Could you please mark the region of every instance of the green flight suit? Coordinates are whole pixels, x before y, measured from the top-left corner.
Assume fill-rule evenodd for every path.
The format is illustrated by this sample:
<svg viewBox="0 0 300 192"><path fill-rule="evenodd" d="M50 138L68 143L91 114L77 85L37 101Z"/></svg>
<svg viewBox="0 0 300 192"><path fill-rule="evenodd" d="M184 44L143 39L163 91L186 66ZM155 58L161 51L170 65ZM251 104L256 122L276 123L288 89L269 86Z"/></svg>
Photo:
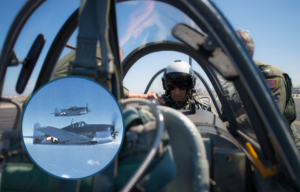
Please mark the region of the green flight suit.
<svg viewBox="0 0 300 192"><path fill-rule="evenodd" d="M74 61L76 57L76 51L72 50L62 58L59 60L55 67L50 79L51 80L62 77L67 76L68 70L69 65L70 61ZM97 57L101 57L101 51L99 46L97 46L96 49L96 55ZM124 95L125 98L128 98L129 93L128 89L127 89L123 87ZM96 62L102 62L100 61L96 59Z"/></svg>
<svg viewBox="0 0 300 192"><path fill-rule="evenodd" d="M129 90L127 88L123 87L124 97L124 98L128 98L129 96Z"/></svg>
<svg viewBox="0 0 300 192"><path fill-rule="evenodd" d="M174 109L179 109L188 110L189 108L189 101L191 100L189 97L185 102L184 101L180 107L176 104L175 104L173 100L170 96L162 95L163 99L166 103L163 105L166 106L170 107ZM198 101L194 95L192 98L193 101L194 100L196 105L195 105L197 110L198 109L199 109L211 111L211 106L210 106L206 103L202 101L202 103L199 102L199 99Z"/></svg>
<svg viewBox="0 0 300 192"><path fill-rule="evenodd" d="M255 63L259 69L260 69L267 81L272 81L277 85L274 87L270 87L275 98L275 101L280 111L285 117L287 121L290 126L290 131L293 138L299 151L300 151L300 135L297 131L293 123L297 116L295 106L294 100L292 96L292 82L290 78L287 73L284 72L278 68L274 66L257 61L255 61Z"/></svg>

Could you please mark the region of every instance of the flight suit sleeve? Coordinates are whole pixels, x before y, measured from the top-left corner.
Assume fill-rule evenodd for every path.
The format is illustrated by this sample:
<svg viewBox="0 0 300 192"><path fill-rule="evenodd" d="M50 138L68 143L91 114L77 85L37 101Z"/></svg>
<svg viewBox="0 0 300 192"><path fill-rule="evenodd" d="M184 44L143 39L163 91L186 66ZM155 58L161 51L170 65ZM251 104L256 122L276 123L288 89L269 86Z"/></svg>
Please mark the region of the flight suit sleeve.
<svg viewBox="0 0 300 192"><path fill-rule="evenodd" d="M275 101L282 115L283 114L284 114L287 98L287 85L285 81L285 79L283 75L284 72L278 68L274 66L257 61L255 61L255 63L264 76L267 84L268 86L271 90L275 99Z"/></svg>
<svg viewBox="0 0 300 192"><path fill-rule="evenodd" d="M74 61L76 56L76 51L74 51L72 50L57 62L50 78L50 80L52 80L58 78L67 76L68 70L69 65L70 61Z"/></svg>
<svg viewBox="0 0 300 192"><path fill-rule="evenodd" d="M125 87L123 87L124 97L127 98L129 97L129 90Z"/></svg>
<svg viewBox="0 0 300 192"><path fill-rule="evenodd" d="M284 77L283 75L282 77L271 78L277 80L277 84L276 88L271 89L273 94L275 98L275 101L281 113L283 114L290 125L290 129L291 135L299 151L300 151L300 135L297 131L293 123L290 122L295 119L294 115L295 111L295 106L288 103L287 102L288 97L290 97L290 95L288 95L289 89L291 89L291 86L289 86ZM293 98L291 98L289 102L293 102ZM270 77L267 77L266 80L271 79ZM288 112L286 111L287 109L288 111Z"/></svg>

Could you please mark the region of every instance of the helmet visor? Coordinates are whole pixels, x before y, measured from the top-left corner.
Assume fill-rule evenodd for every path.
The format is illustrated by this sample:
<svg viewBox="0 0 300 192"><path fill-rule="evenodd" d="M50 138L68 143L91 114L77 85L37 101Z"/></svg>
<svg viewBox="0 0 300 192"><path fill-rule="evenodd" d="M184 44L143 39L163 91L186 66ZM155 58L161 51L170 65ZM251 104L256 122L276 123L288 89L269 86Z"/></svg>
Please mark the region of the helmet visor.
<svg viewBox="0 0 300 192"><path fill-rule="evenodd" d="M166 74L166 85L168 90L172 90L176 88L179 88L181 90L188 90L192 88L193 88L193 82L192 78L190 74L178 73L168 73L170 74Z"/></svg>

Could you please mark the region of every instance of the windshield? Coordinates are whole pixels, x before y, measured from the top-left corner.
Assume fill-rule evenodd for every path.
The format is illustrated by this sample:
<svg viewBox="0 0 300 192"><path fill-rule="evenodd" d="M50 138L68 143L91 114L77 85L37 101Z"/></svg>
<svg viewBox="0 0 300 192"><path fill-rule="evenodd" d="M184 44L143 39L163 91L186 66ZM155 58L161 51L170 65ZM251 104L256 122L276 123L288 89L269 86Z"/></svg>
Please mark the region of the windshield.
<svg viewBox="0 0 300 192"><path fill-rule="evenodd" d="M148 43L162 41L173 41L180 42L172 36L172 29L176 24L180 23L184 23L193 28L199 31L202 31L195 24L191 19L182 12L176 8L169 5L161 2L151 1L132 1L119 3L116 5L119 44L124 53L124 58L135 49L144 45Z"/></svg>

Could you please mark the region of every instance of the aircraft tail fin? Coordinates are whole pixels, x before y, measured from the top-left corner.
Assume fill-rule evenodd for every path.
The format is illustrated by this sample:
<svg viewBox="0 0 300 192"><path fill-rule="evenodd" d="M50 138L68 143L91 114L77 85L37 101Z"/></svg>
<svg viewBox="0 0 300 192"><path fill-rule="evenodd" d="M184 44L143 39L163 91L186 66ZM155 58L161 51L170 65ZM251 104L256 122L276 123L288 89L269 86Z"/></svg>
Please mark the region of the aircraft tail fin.
<svg viewBox="0 0 300 192"><path fill-rule="evenodd" d="M59 112L58 108L55 108L55 116L59 116Z"/></svg>
<svg viewBox="0 0 300 192"><path fill-rule="evenodd" d="M28 137L26 138L31 138L35 139L33 141L34 145L36 143L40 143L43 139L45 136L45 134L39 131L36 130L42 127L41 126L38 122L34 124L33 137Z"/></svg>
<svg viewBox="0 0 300 192"><path fill-rule="evenodd" d="M38 122L34 124L34 127L33 136L40 136L45 134L43 133L42 133L36 130L36 129L41 128L41 126Z"/></svg>

